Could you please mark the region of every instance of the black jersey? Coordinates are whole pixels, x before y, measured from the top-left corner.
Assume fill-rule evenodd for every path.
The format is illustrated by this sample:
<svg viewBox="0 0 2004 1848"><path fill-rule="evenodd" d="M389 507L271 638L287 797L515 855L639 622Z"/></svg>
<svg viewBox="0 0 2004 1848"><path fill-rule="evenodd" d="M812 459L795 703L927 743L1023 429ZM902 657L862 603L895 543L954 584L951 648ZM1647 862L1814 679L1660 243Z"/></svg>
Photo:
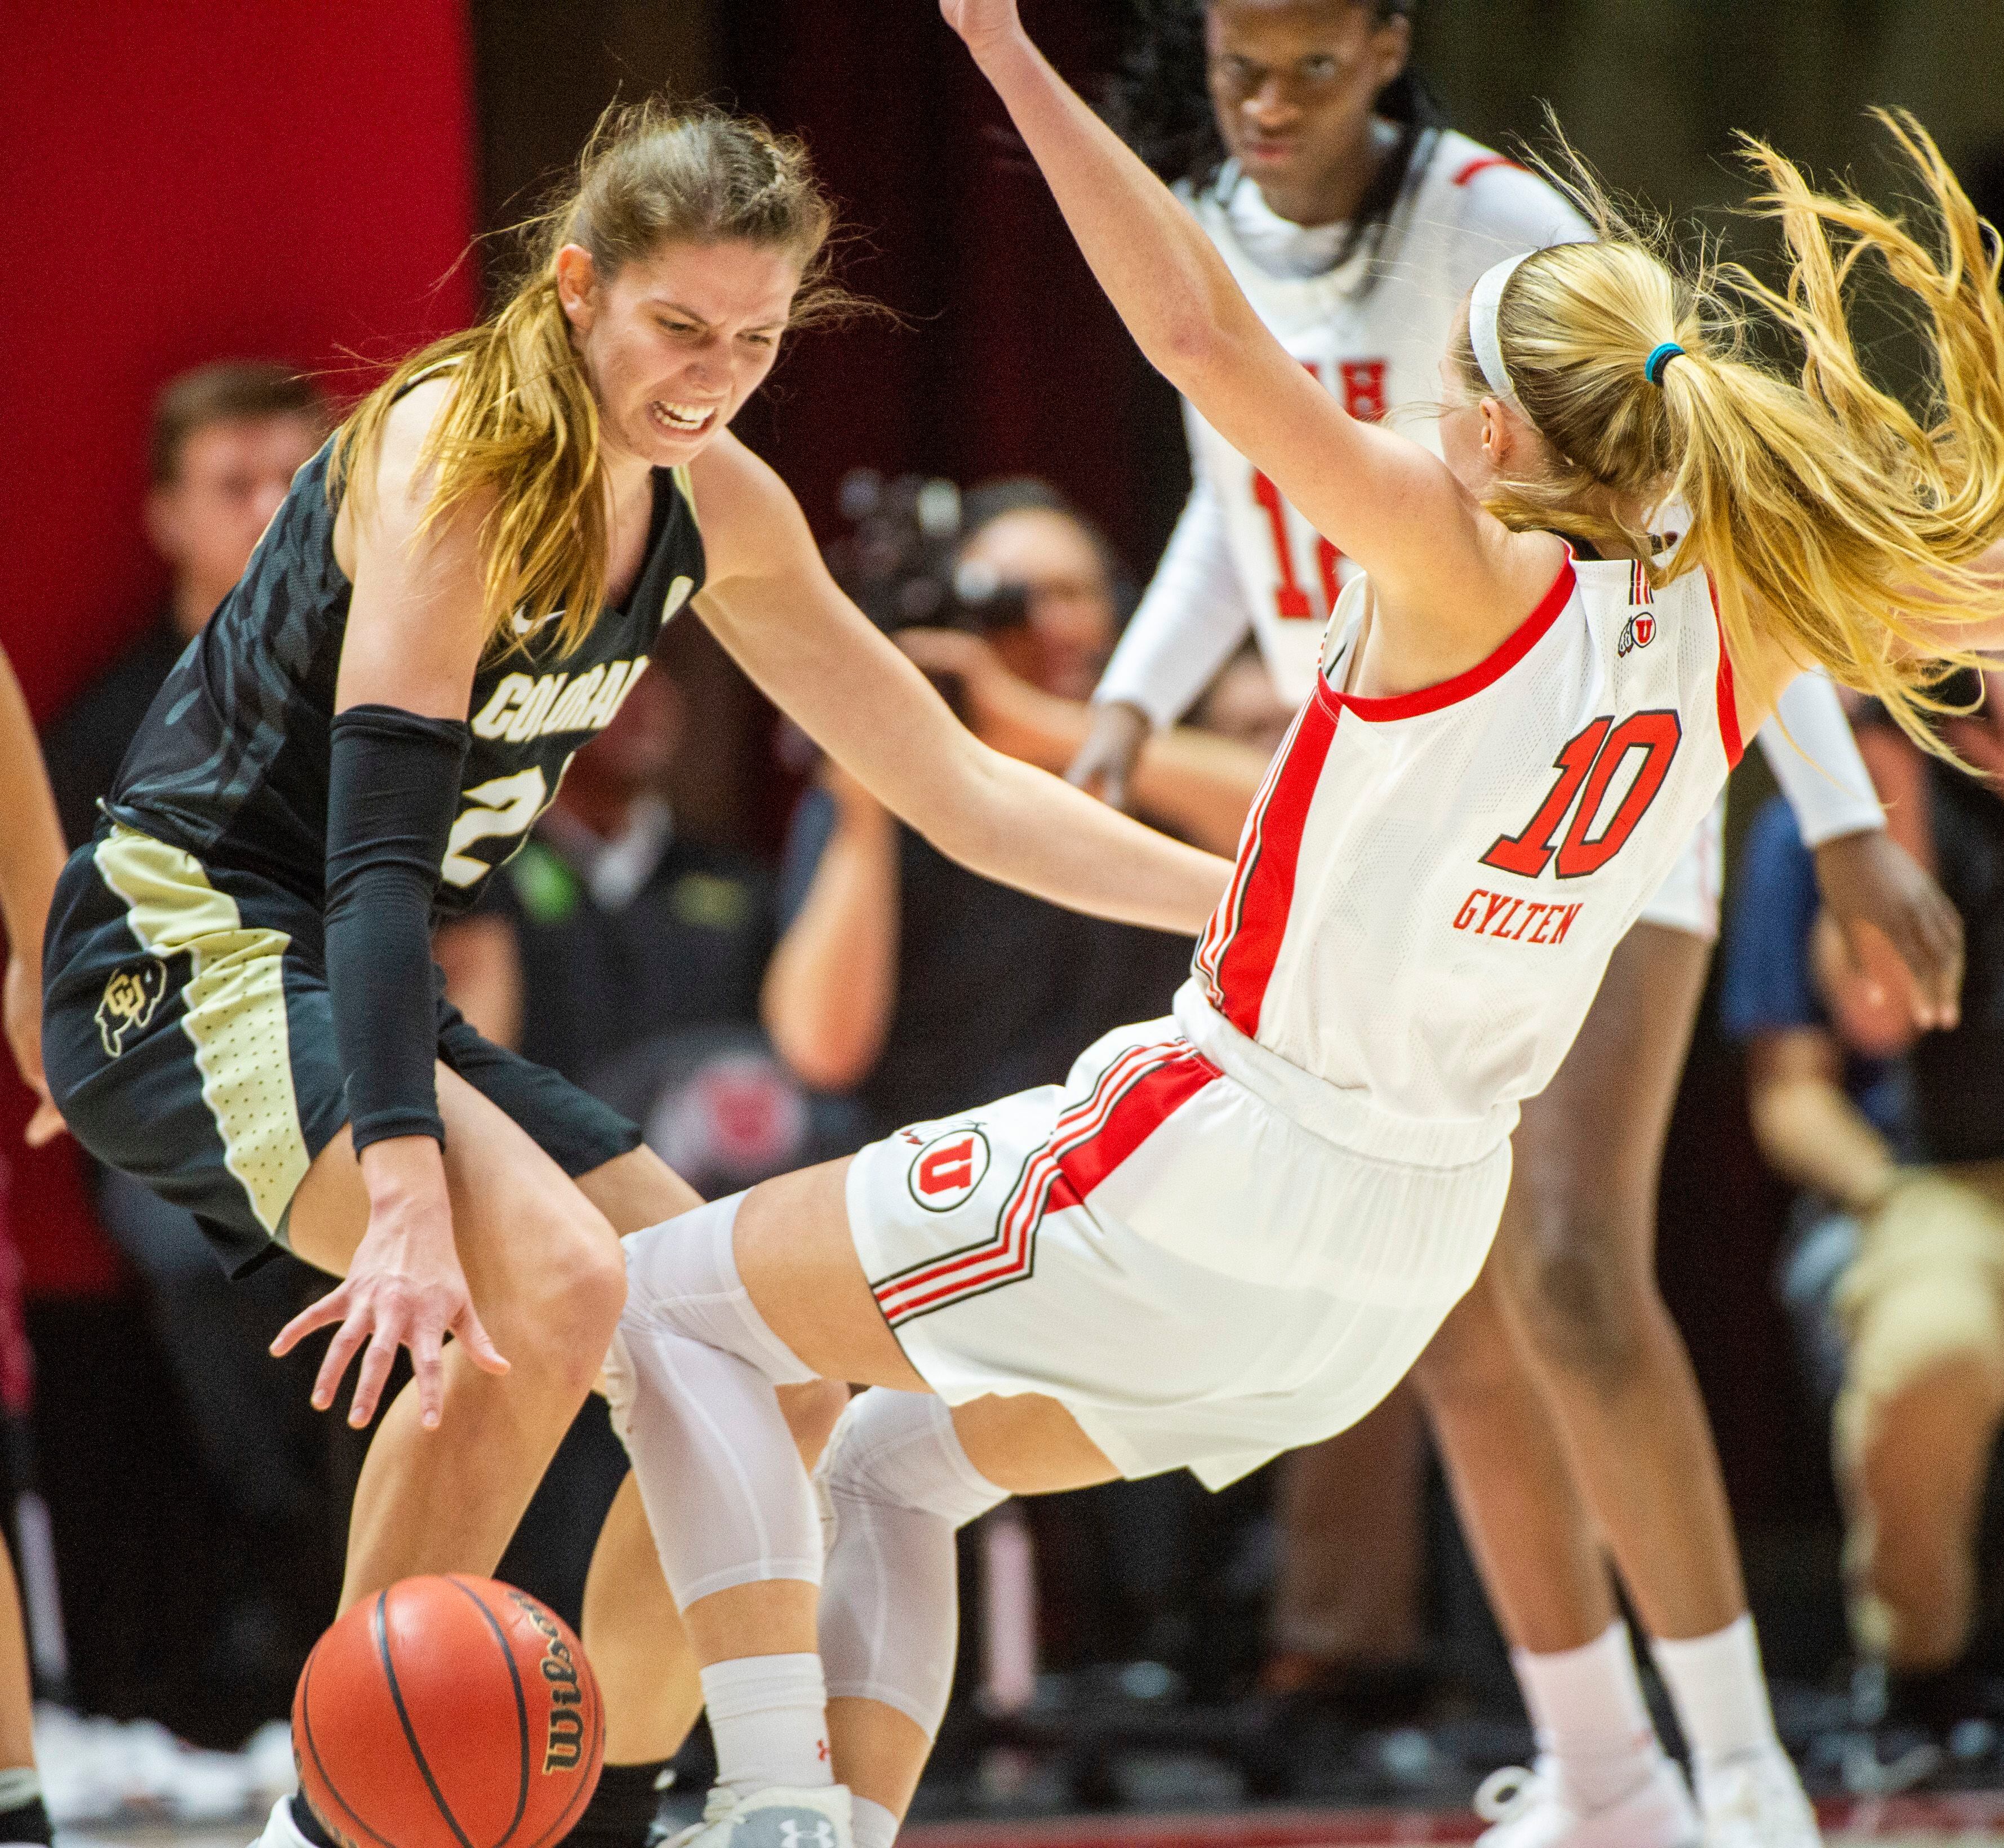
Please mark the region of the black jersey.
<svg viewBox="0 0 2004 1848"><path fill-rule="evenodd" d="M352 587L335 559L332 535L338 505L327 492L332 440L300 470L240 580L170 675L131 745L106 807L113 819L217 864L261 874L318 906L322 903L334 693ZM468 717L472 738L436 902L442 912L468 909L489 874L516 850L553 795L570 756L608 722L646 665L659 631L703 582L704 558L686 469L656 470L648 549L634 587L622 605L604 608L577 646L562 654L525 634L519 647L491 650L476 673Z"/></svg>

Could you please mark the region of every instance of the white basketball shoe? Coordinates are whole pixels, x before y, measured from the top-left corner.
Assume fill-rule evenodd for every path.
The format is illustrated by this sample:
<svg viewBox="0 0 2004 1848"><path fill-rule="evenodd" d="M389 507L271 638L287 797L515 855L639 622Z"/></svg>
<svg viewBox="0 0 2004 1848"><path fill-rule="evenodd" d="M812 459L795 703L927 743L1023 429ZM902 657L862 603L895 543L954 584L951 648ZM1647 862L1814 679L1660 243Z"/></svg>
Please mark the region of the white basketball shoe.
<svg viewBox="0 0 2004 1848"><path fill-rule="evenodd" d="M846 1786L833 1785L813 1789L773 1787L741 1798L723 1786L712 1788L702 1821L671 1838L666 1848L853 1848L851 1794Z"/></svg>
<svg viewBox="0 0 2004 1848"><path fill-rule="evenodd" d="M1491 1774L1476 1794L1477 1815L1493 1825L1478 1838L1477 1848L1706 1848L1704 1831L1682 1773L1674 1762L1659 1752L1646 1781L1614 1804L1587 1814L1574 1808L1562 1783L1544 1760L1534 1770L1512 1766Z"/></svg>
<svg viewBox="0 0 2004 1848"><path fill-rule="evenodd" d="M1700 1766L1696 1780L1707 1848L1819 1848L1823 1837L1794 1766L1778 1744L1736 1756L1718 1764Z"/></svg>

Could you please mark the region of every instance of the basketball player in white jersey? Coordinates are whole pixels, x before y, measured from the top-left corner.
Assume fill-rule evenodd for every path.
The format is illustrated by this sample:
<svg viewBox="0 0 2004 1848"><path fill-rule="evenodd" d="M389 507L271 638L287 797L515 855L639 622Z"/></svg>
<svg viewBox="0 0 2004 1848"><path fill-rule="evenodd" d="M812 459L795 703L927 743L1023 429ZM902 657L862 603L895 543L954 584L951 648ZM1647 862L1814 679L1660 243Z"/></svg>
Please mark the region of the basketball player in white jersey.
<svg viewBox="0 0 2004 1848"><path fill-rule="evenodd" d="M1645 1622L1687 1738L1714 1759L1758 1755L1777 1786L1795 1782L1775 1735L1718 1461L1689 1361L1655 1281L1655 1191L1672 1106L1718 926L1722 803L1711 812L1614 958L1608 981L1553 1085L1526 1106L1496 1262L1415 1373L1540 1738L1539 1774L1501 1776L1484 1791L1490 1848L1687 1848L1700 1832L1684 1783L1657 1741L1599 1555L1604 1534ZM1542 179L1435 121L1407 67L1412 0L1193 0L1159 13L1120 90L1116 125L1170 180L1277 340L1355 416L1370 419L1435 397L1438 359L1470 285L1500 257L1592 235L1577 210ZM1194 487L1168 549L1095 695L1095 726L1071 773L1119 801L1144 739L1182 714L1249 630L1284 700L1308 697L1329 612L1355 570L1185 400ZM1925 1025L1953 1000L1959 972L1957 920L1931 880L1892 843L1829 681L1799 679L1761 742L1817 857L1831 907L1842 921L1885 926L1913 961ZM1431 418L1401 424L1437 447ZM1806 1809L1794 1804L1801 1840L1814 1839Z"/></svg>
<svg viewBox="0 0 2004 1848"><path fill-rule="evenodd" d="M1517 1110L1558 1071L1613 955L1712 805L1747 735L1804 665L1825 665L1914 722L1925 664L2004 646L2004 328L1977 219L1929 142L1902 139L1935 209L1922 237L1855 202L1820 199L1779 157L1754 149L1761 179L1785 198L1799 288L1750 303L1686 275L1605 212L1600 238L1498 263L1479 277L1441 364L1442 457L1346 412L1267 331L1201 230L1035 51L1007 0L945 0L945 10L1000 95L1102 283L1150 359L1365 573L1339 603L1315 683L1249 818L1235 870L1170 1019L1116 1032L1082 1054L1070 1079L899 1135L628 1239L629 1296L608 1380L663 1562L699 1660L720 1766L701 1848L797 1842L889 1848L944 1707L952 1666L955 1527L1003 1499L1186 1466L1213 1486L1361 1417L1410 1367L1481 1269L1504 1205ZM1935 349L1936 399L1925 426L1864 378L1844 321L1830 238L1841 233L1893 255ZM1712 1843L1750 1848L1794 1822L1761 1764L1698 1760ZM819 1511L772 1390L822 1377L865 1383L824 1457ZM1818 394L1739 356L1730 331L1757 311L1817 352ZM1652 566L1646 511L1676 491L1694 512L1677 552ZM1589 559L1551 529L1561 524L1609 556Z"/></svg>

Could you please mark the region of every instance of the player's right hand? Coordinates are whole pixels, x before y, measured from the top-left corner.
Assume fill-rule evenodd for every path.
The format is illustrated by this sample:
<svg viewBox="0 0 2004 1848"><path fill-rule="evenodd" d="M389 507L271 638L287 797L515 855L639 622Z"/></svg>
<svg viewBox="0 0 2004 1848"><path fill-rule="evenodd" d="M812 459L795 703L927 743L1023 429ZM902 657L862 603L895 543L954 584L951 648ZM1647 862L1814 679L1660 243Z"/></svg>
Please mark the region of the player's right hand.
<svg viewBox="0 0 2004 1848"><path fill-rule="evenodd" d="M424 1429L436 1429L443 1411L443 1341L448 1331L460 1340L476 1368L497 1376L510 1370L478 1317L454 1243L450 1206L436 1144L424 1138L402 1138L373 1145L365 1154L396 1152L364 1165L372 1198L369 1226L342 1283L289 1322L272 1345L274 1355L282 1355L314 1330L338 1323L312 1390L311 1402L318 1411L329 1409L351 1360L363 1354L349 1415L351 1425L361 1429L373 1417L399 1347L410 1348ZM401 1160L405 1145L420 1144L414 1160Z"/></svg>
<svg viewBox="0 0 2004 1848"><path fill-rule="evenodd" d="M1109 805L1124 812L1128 808L1129 783L1133 770L1151 728L1150 720L1138 707L1123 700L1094 704L1092 728L1067 770L1066 779L1077 787L1098 794Z"/></svg>

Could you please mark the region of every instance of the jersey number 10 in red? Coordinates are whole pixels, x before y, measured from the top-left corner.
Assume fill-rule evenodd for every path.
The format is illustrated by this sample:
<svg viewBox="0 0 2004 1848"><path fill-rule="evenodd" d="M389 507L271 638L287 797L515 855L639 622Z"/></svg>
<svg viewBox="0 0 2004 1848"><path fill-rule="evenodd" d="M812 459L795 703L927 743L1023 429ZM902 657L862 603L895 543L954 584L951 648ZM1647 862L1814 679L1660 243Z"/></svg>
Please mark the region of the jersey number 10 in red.
<svg viewBox="0 0 2004 1848"><path fill-rule="evenodd" d="M1648 808L1667 775L1680 742L1681 723L1674 710L1638 712L1617 724L1609 717L1599 717L1568 742L1555 762L1560 775L1529 822L1518 835L1501 836L1482 857L1481 864L1527 878L1537 878L1555 859L1558 878L1578 878L1599 871L1620 852ZM1614 812L1596 835L1590 833L1610 787L1630 752L1642 752L1642 762ZM1558 835L1570 812L1573 819L1561 842Z"/></svg>

